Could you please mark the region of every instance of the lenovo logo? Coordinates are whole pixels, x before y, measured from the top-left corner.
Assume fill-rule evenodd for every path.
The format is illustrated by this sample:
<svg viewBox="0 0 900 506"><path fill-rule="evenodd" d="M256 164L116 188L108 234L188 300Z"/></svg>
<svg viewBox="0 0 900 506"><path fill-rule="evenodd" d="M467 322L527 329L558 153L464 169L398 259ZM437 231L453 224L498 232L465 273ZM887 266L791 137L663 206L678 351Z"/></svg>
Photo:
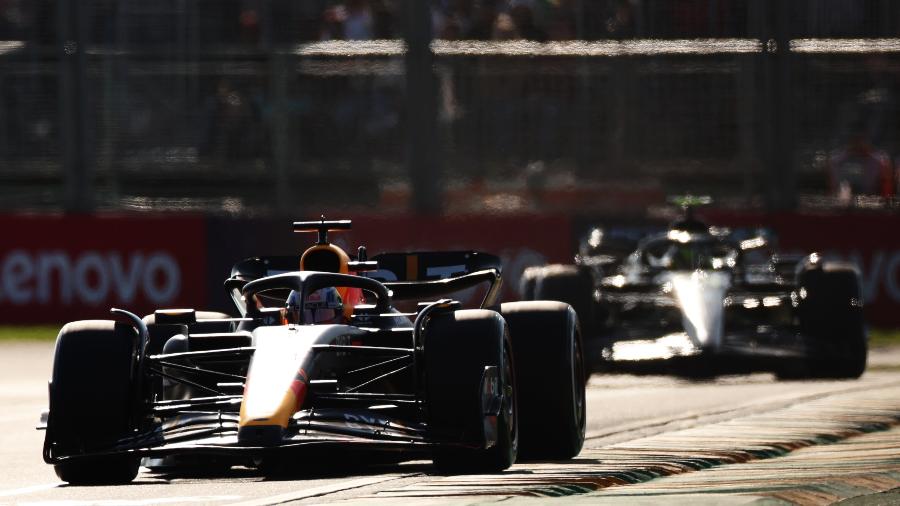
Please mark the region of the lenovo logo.
<svg viewBox="0 0 900 506"><path fill-rule="evenodd" d="M13 250L0 259L0 301L16 305L58 303L65 305L78 304L95 306L110 302L127 304L139 299L158 305L165 305L172 302L181 290L182 278L179 266L175 259L167 252L150 252L86 251L72 255L68 252L55 250L37 251Z"/></svg>
<svg viewBox="0 0 900 506"><path fill-rule="evenodd" d="M884 293L892 304L900 303L900 250L892 250L879 249L866 253L858 251L852 251L847 254L841 254L837 252L825 252L826 259L831 259L848 261L859 266L865 303L869 304L879 300Z"/></svg>

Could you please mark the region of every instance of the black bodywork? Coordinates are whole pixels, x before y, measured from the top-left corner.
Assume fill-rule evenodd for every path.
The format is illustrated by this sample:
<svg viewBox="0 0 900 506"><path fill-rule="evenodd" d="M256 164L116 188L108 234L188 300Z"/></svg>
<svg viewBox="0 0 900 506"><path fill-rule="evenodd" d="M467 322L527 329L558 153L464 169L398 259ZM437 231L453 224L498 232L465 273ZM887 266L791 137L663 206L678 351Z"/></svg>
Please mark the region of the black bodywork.
<svg viewBox="0 0 900 506"><path fill-rule="evenodd" d="M489 428L482 434L443 433L426 424L429 399L424 385L425 323L432 317L459 309L461 304L441 296L482 284L487 286L480 307L499 308L500 262L496 256L474 252L388 254L351 262L351 270L372 271L390 283L364 276L321 272L296 272L299 256L250 258L237 264L224 284L233 297L240 316L203 315L193 310L161 310L142 319L124 311L114 310L118 320L134 327L134 343L131 427L128 437L107 441L102 448L70 448L58 442L57 433L65 428L54 425L52 386L50 415L47 421L44 460L55 465L81 459L88 465L99 457L120 454L153 458L149 462L161 465L168 456L215 457L231 463L250 463L302 448L311 456L310 450L321 446L320 458L339 448L342 456L356 449L418 455L440 445L482 449L493 444ZM308 367L306 409L293 414L285 429L271 425L239 427L240 413L252 357L260 354L260 342L277 334L309 334ZM330 286L349 286L363 290L371 304L358 306L350 321L341 325L283 325L279 307L266 308L246 303L264 291L274 291L273 299L283 300L291 289L305 299L315 290ZM486 418L501 405L501 388L484 394ZM408 279L407 270L396 268L413 260L423 268L422 279ZM425 301L407 313L394 310L394 301ZM485 370L483 382L498 382L497 371ZM450 274L440 267L459 266ZM428 268L440 274L427 276Z"/></svg>

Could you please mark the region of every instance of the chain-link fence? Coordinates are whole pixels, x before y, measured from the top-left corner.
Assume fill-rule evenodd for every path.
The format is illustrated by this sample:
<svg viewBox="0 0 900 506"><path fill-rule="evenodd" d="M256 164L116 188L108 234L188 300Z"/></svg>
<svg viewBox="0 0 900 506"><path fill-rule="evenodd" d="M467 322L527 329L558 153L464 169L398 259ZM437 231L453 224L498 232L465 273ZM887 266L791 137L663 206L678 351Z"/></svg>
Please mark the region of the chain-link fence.
<svg viewBox="0 0 900 506"><path fill-rule="evenodd" d="M441 177L445 210L475 210L495 195L511 195L525 201L508 207L583 212L602 210L611 193L630 187L654 196L679 191L709 192L726 199L790 206L843 192L833 166L851 158L858 173L876 165L883 171L876 188L850 190L884 196L896 190L892 159L900 155L900 113L897 96L900 71L900 3L887 0L730 1L700 0L445 0L432 2L439 153L433 177ZM7 0L0 3L0 197L3 209L200 209L212 211L309 212L327 208L402 210L410 205L409 132L404 36L405 2L386 0L307 1L267 0L92 0ZM573 190L587 191L587 198L565 199ZM558 190L559 200L533 197Z"/></svg>

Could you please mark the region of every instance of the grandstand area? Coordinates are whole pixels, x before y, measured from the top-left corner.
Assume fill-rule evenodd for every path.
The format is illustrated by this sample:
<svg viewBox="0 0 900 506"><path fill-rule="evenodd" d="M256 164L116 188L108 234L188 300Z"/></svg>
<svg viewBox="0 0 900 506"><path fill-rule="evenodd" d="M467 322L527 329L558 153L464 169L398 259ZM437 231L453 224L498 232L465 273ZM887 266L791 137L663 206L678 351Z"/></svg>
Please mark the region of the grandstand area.
<svg viewBox="0 0 900 506"><path fill-rule="evenodd" d="M403 2L214 2L156 2L151 6L132 0L96 0L88 2L8 2L0 10L0 112L0 206L7 211L173 210L233 214L301 214L335 207L405 212L423 186L411 174L427 173L425 180L441 180L442 211L453 213L488 205L503 211L638 214L661 195L686 191L712 194L736 208L790 209L847 206L828 180L829 161L853 133L861 133L892 166L900 151L897 86L900 69L900 8L890 1L713 2L431 2L431 33L413 40L404 29ZM434 155L413 170L409 164L410 110L433 108ZM433 93L409 95L408 46L431 48ZM876 194L850 199L861 208L894 209L897 180L894 173ZM616 199L623 193L644 193L647 198Z"/></svg>

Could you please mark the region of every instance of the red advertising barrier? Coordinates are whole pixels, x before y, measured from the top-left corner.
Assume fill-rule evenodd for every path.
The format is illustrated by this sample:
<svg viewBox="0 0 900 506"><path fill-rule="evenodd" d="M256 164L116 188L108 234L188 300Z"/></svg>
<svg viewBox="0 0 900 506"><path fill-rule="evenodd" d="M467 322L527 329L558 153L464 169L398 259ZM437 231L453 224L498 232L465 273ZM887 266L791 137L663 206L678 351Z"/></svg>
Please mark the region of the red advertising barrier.
<svg viewBox="0 0 900 506"><path fill-rule="evenodd" d="M239 220L197 217L98 217L0 216L3 233L0 237L0 323L58 323L76 319L107 318L108 307L117 306L143 314L159 307L229 308L222 284L234 262L253 255L300 254L315 238L291 233L290 220ZM575 245L570 217L558 216L434 218L400 217L355 217L353 231L332 234L331 239L353 256L358 245L367 245L370 256L382 251L447 250L481 250L499 255L504 262L505 298L516 299L519 277L527 266L555 262L570 262ZM794 214L770 215L709 211L704 213L713 223L736 226L766 226L776 231L782 251L790 252L820 251L831 257L854 261L861 269L870 323L879 326L900 326L900 216L851 214L816 215Z"/></svg>
<svg viewBox="0 0 900 506"><path fill-rule="evenodd" d="M802 253L816 251L828 258L852 261L859 267L863 284L866 312L870 323L877 326L889 326L900 327L900 216L881 214L801 214L787 213L770 215L741 213L705 212L713 223L734 226L766 226L777 234L781 251Z"/></svg>
<svg viewBox="0 0 900 506"><path fill-rule="evenodd" d="M205 265L207 254L205 220L201 217L110 217L0 216L0 311L0 323L56 323L85 318L109 318L108 309L114 306L144 314L158 307L192 306L208 298Z"/></svg>

